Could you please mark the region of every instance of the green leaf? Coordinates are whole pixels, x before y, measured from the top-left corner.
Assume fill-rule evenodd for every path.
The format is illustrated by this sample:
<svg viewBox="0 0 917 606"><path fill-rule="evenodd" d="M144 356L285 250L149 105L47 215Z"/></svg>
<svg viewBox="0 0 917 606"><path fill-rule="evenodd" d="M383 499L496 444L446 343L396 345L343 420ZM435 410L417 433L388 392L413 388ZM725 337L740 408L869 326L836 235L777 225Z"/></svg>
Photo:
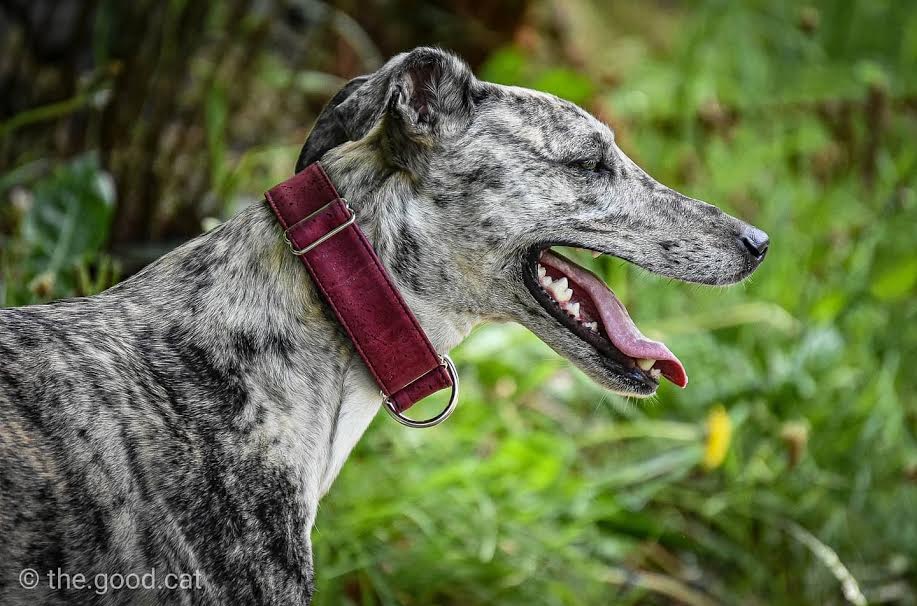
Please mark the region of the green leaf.
<svg viewBox="0 0 917 606"><path fill-rule="evenodd" d="M524 84L527 60L520 50L514 47L506 47L495 52L487 59L479 71L479 75L482 80L508 85L519 85Z"/></svg>
<svg viewBox="0 0 917 606"><path fill-rule="evenodd" d="M31 252L30 258L34 274L44 271L56 272L63 268L90 259L100 250L107 238L113 212L114 188L107 174L101 172L94 156L87 156L55 170L50 177L38 183L33 190L34 201L23 223L23 240Z"/></svg>
<svg viewBox="0 0 917 606"><path fill-rule="evenodd" d="M591 80L585 76L569 69L563 68L557 68L546 71L533 81L532 88L550 93L577 104L584 104L594 92L594 87Z"/></svg>
<svg viewBox="0 0 917 606"><path fill-rule="evenodd" d="M913 294L917 280L917 257L905 261L882 272L872 283L870 291L876 298L887 301L898 300Z"/></svg>

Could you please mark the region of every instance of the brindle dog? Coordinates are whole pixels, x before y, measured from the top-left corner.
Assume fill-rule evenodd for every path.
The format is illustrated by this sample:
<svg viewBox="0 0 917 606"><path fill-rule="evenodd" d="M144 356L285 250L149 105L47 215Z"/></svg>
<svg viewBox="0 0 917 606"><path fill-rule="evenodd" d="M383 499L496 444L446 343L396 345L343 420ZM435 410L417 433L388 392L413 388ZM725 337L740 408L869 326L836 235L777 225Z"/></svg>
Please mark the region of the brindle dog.
<svg viewBox="0 0 917 606"><path fill-rule="evenodd" d="M255 204L226 223L167 254L130 279L98 295L0 312L0 604L304 604L314 592L310 535L319 502L380 405L379 390L316 291L302 265L284 244L275 218L265 204ZM613 131L577 106L548 94L478 81L462 61L439 49L422 48L394 57L376 73L350 81L323 110L303 150L297 170L320 158L438 351L446 353L483 321L518 321L601 384L619 393L643 396L656 392L660 368L625 354L597 299L614 302L613 295L592 293L574 313L570 303L589 278L581 267L560 290L558 274L542 265L551 245L568 245L616 256L673 279L720 285L742 280L758 266L767 248L767 235L710 205L678 194L654 181L616 147ZM121 583L95 576L151 572L161 587L113 590ZM165 575L196 574L192 589L168 589ZM95 586L73 590L77 573ZM40 582L32 584L25 569L35 570Z"/></svg>

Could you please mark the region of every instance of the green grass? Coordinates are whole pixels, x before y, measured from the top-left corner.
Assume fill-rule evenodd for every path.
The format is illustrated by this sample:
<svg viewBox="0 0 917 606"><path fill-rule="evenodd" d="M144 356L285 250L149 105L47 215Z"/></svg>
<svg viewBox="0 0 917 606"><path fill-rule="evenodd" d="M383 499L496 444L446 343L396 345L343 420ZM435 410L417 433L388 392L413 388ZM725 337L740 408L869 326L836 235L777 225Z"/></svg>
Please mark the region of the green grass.
<svg viewBox="0 0 917 606"><path fill-rule="evenodd" d="M476 331L455 353L463 385L460 408L443 427L410 431L379 414L319 510L314 536L319 604L764 604L894 603L917 604L917 245L917 11L905 2L816 3L711 1L689 3L681 13L649 6L610 9L584 2L570 2L571 26L604 32L602 36L581 35L582 63L568 65L555 54L510 45L495 52L481 70L488 79L544 88L576 100L613 122L623 149L662 182L719 206L769 231L773 246L755 277L732 289L710 289L663 280L613 259L600 259L600 268L648 335L663 338L685 363L692 381L684 392L665 385L651 402L635 403L604 393L519 326L489 326ZM37 230L36 212L64 212L72 191L103 234L110 218L91 157L36 181L29 165L0 177L0 190L23 182L36 203L4 207L0 224L15 226L2 244L0 299L14 305L99 289L117 279L117 267L99 252L99 238L71 234L66 257L80 259L78 265L51 265L60 237ZM279 146L227 154L221 134L232 121L217 90L207 98L219 110L208 125L206 147L221 198L261 191L287 169L295 150ZM440 400L423 404L418 414L435 409Z"/></svg>

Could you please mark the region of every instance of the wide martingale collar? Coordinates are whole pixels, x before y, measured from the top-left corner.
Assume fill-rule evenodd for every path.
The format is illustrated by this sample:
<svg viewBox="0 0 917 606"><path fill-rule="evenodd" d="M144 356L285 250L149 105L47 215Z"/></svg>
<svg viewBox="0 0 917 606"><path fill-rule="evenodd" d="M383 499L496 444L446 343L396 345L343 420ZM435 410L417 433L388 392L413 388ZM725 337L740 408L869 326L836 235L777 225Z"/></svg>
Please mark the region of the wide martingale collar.
<svg viewBox="0 0 917 606"><path fill-rule="evenodd" d="M265 196L284 230L283 235L293 254L299 257L381 389L386 409L401 423L413 427L429 427L445 420L456 406L458 391L458 378L450 358L437 353L399 292L372 246L356 222L356 215L336 190L320 163L315 162L294 176L270 189ZM449 404L441 413L425 421L414 421L400 414L425 396L451 386L452 392Z"/></svg>

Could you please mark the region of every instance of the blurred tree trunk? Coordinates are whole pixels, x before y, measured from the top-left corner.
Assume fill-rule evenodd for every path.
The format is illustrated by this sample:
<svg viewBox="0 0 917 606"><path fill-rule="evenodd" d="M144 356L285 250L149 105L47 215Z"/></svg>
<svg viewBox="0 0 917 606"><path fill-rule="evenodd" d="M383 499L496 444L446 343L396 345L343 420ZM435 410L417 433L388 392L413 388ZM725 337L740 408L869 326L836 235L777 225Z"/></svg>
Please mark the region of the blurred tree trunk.
<svg viewBox="0 0 917 606"><path fill-rule="evenodd" d="M148 240L161 235L154 220L161 194L162 183L156 172L163 152L162 137L172 120L178 119L186 129L200 121L200 108L175 113L183 85L189 78L188 58L192 56L201 38L207 13L206 2L162 2L158 0L135 0L108 5L108 22L116 26L109 47L110 59L117 62L117 71L111 91L112 99L102 114L100 140L104 163L111 172L118 186L119 202L111 234L112 245L116 246L131 242ZM174 212L189 220L189 232L176 236L189 235L198 229L194 208L178 208ZM189 200L201 192L188 191Z"/></svg>

